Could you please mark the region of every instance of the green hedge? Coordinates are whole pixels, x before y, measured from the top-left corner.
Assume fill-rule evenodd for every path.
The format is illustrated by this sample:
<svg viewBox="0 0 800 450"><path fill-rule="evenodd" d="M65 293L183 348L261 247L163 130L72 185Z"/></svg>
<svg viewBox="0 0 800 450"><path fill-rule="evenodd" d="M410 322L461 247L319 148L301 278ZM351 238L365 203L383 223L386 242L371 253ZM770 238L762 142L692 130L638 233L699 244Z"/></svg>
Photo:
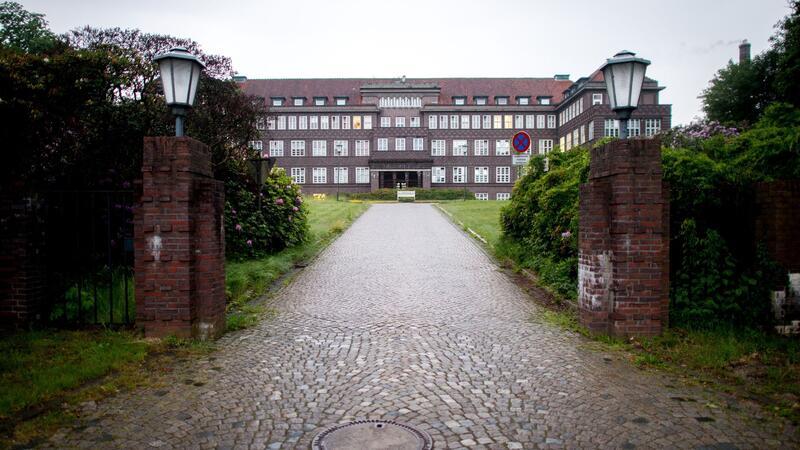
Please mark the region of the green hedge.
<svg viewBox="0 0 800 450"><path fill-rule="evenodd" d="M465 194L464 189L426 189L412 188L404 190L412 190L416 192L416 200L455 200L464 198ZM397 189L381 189L367 193L356 193L348 194L349 199L364 200L397 200ZM473 199L475 198L472 192L466 191L466 199Z"/></svg>

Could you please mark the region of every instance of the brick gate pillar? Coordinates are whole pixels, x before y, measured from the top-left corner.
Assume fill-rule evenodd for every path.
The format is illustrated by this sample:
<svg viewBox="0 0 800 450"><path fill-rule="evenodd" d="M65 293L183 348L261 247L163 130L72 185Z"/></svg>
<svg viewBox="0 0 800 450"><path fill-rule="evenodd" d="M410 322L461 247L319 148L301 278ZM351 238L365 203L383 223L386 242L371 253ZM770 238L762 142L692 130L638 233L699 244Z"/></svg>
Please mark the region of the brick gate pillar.
<svg viewBox="0 0 800 450"><path fill-rule="evenodd" d="M616 141L591 150L589 180L580 189L579 280L579 306L581 323L593 332L620 336L657 335L668 325L669 259L669 206L668 191L662 180L660 143L656 140L630 139Z"/></svg>
<svg viewBox="0 0 800 450"><path fill-rule="evenodd" d="M171 335L204 339L217 337L224 331L225 317L224 230L223 225L224 187L222 182L213 178L210 148L203 143L187 137L147 137L144 141L141 202L135 213L135 280L137 325L143 328L146 336L161 337Z"/></svg>

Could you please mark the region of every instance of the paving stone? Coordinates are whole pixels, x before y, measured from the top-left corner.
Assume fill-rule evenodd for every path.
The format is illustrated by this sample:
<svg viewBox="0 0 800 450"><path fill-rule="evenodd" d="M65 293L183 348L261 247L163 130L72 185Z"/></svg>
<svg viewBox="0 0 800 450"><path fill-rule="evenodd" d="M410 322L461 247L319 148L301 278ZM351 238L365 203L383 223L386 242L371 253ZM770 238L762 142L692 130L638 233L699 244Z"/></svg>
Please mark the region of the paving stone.
<svg viewBox="0 0 800 450"><path fill-rule="evenodd" d="M620 357L587 349L585 338L547 324L532 299L509 279L474 241L448 222L431 204L375 204L272 300L278 317L220 338L215 354L176 364L174 371L159 375L159 385L122 394L95 403L82 424L59 430L41 447L60 448L165 448L309 448L314 435L329 426L354 420L396 420L428 431L438 448L535 448L549 445L571 448L621 448L625 446L672 448L798 448L800 443L792 428L779 419L760 420L764 414L746 402L709 411L705 404L729 405L724 398L660 374L640 371Z"/></svg>

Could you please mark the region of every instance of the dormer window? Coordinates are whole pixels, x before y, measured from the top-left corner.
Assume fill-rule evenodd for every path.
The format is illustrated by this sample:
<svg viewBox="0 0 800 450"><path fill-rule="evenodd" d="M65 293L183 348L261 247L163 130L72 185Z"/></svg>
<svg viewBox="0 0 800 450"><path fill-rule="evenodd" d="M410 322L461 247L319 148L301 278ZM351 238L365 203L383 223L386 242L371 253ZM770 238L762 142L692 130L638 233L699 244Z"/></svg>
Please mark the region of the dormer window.
<svg viewBox="0 0 800 450"><path fill-rule="evenodd" d="M293 97L293 106L303 106L305 102L305 97Z"/></svg>
<svg viewBox="0 0 800 450"><path fill-rule="evenodd" d="M510 99L506 96L496 96L495 99L495 104L500 105L508 105L508 100Z"/></svg>
<svg viewBox="0 0 800 450"><path fill-rule="evenodd" d="M325 97L314 97L314 105L317 106L325 106L327 98Z"/></svg>
<svg viewBox="0 0 800 450"><path fill-rule="evenodd" d="M516 98L518 106L519 105L529 105L530 103L530 97L528 96L517 96Z"/></svg>
<svg viewBox="0 0 800 450"><path fill-rule="evenodd" d="M453 99L453 104L456 105L465 105L466 103L466 97L464 96L454 96Z"/></svg>
<svg viewBox="0 0 800 450"><path fill-rule="evenodd" d="M284 98L282 97L271 97L271 105L279 107L279 106L283 106L284 102Z"/></svg>
<svg viewBox="0 0 800 450"><path fill-rule="evenodd" d="M335 97L335 104L338 106L345 106L347 103L348 97Z"/></svg>
<svg viewBox="0 0 800 450"><path fill-rule="evenodd" d="M476 96L472 98L474 98L474 101L475 105L486 105L488 100L488 97L482 96Z"/></svg>
<svg viewBox="0 0 800 450"><path fill-rule="evenodd" d="M547 96L539 96L538 95L537 100L540 105L550 105L551 103L551 98L553 97Z"/></svg>

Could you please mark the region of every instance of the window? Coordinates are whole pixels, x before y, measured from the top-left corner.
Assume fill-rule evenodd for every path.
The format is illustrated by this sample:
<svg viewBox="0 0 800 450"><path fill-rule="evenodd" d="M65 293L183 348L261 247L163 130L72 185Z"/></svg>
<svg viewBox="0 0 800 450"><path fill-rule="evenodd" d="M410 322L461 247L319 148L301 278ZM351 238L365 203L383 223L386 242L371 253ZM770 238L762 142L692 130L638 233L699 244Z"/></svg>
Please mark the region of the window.
<svg viewBox="0 0 800 450"><path fill-rule="evenodd" d="M424 149L424 138L413 138L412 145L412 150L417 151L423 151Z"/></svg>
<svg viewBox="0 0 800 450"><path fill-rule="evenodd" d="M569 133L565 136L565 150L568 150L572 148L572 135L573 134Z"/></svg>
<svg viewBox="0 0 800 450"><path fill-rule="evenodd" d="M305 156L305 140L291 140L291 151L290 155L293 157L301 157Z"/></svg>
<svg viewBox="0 0 800 450"><path fill-rule="evenodd" d="M532 129L534 128L535 124L535 116L533 115L526 115L525 118L525 128Z"/></svg>
<svg viewBox="0 0 800 450"><path fill-rule="evenodd" d="M447 129L448 127L448 116L446 115L440 115L439 118L439 128L442 129Z"/></svg>
<svg viewBox="0 0 800 450"><path fill-rule="evenodd" d="M380 151L387 151L388 149L388 138L378 138L377 143L377 150Z"/></svg>
<svg viewBox="0 0 800 450"><path fill-rule="evenodd" d="M437 117L434 115L430 115L429 118L428 128L431 129L437 129Z"/></svg>
<svg viewBox="0 0 800 450"><path fill-rule="evenodd" d="M538 103L541 105L550 105L551 103L551 97L537 97Z"/></svg>
<svg viewBox="0 0 800 450"><path fill-rule="evenodd" d="M295 167L290 169L290 175L294 184L305 184L305 168L301 167Z"/></svg>
<svg viewBox="0 0 800 450"><path fill-rule="evenodd" d="M520 105L529 105L530 103L530 97L528 96L518 96L517 99L517 104Z"/></svg>
<svg viewBox="0 0 800 450"><path fill-rule="evenodd" d="M309 121L309 128L313 130L319 129L319 125L318 116L310 116Z"/></svg>
<svg viewBox="0 0 800 450"><path fill-rule="evenodd" d="M320 129L326 130L329 129L329 117L327 116L320 116Z"/></svg>
<svg viewBox="0 0 800 450"><path fill-rule="evenodd" d="M348 156L348 140L334 140L333 146L334 150L333 156L340 156L344 157Z"/></svg>
<svg viewBox="0 0 800 450"><path fill-rule="evenodd" d="M495 99L495 104L500 105L508 105L508 97L504 96L496 96Z"/></svg>
<svg viewBox="0 0 800 450"><path fill-rule="evenodd" d="M493 127L494 129L498 129L502 128L502 116L500 115L494 115L493 118Z"/></svg>
<svg viewBox="0 0 800 450"><path fill-rule="evenodd" d="M464 115L460 116L460 128L463 129L469 129L470 127L470 116L468 115Z"/></svg>
<svg viewBox="0 0 800 450"><path fill-rule="evenodd" d="M299 117L299 129L304 130L308 129L308 116L307 116L304 115Z"/></svg>
<svg viewBox="0 0 800 450"><path fill-rule="evenodd" d="M263 150L263 142L259 140L255 141L250 141L249 144L249 148L259 151Z"/></svg>
<svg viewBox="0 0 800 450"><path fill-rule="evenodd" d="M356 178L355 182L361 184L370 182L369 167L356 167L355 170Z"/></svg>
<svg viewBox="0 0 800 450"><path fill-rule="evenodd" d="M641 135L641 125L639 119L629 119L628 124L628 133L629 137L637 137Z"/></svg>
<svg viewBox="0 0 800 450"><path fill-rule="evenodd" d="M592 96L592 105L601 105L603 101L603 94L601 93L593 93Z"/></svg>
<svg viewBox="0 0 800 450"><path fill-rule="evenodd" d="M553 147L553 140L551 139L541 139L537 142L539 142L539 154L545 155L551 151L552 151Z"/></svg>
<svg viewBox="0 0 800 450"><path fill-rule="evenodd" d="M399 117L395 117L395 126L398 127L405 127L405 117L403 117L397 116Z"/></svg>
<svg viewBox="0 0 800 450"><path fill-rule="evenodd" d="M286 121L286 116L278 116L277 129L280 130L284 130L286 129L287 119Z"/></svg>
<svg viewBox="0 0 800 450"><path fill-rule="evenodd" d="M296 130L297 128L297 116L289 116L288 119L288 129L291 130Z"/></svg>
<svg viewBox="0 0 800 450"><path fill-rule="evenodd" d="M382 128L386 128L391 127L391 117L381 117L381 126Z"/></svg>
<svg viewBox="0 0 800 450"><path fill-rule="evenodd" d="M474 140L474 156L488 156L489 154L488 144L488 140Z"/></svg>
<svg viewBox="0 0 800 450"><path fill-rule="evenodd" d="M495 151L495 156L506 156L510 155L510 145L509 140L505 139L506 140L496 140Z"/></svg>
<svg viewBox="0 0 800 450"><path fill-rule="evenodd" d="M406 139L404 138L395 138L395 151L405 151L406 149Z"/></svg>
<svg viewBox="0 0 800 450"><path fill-rule="evenodd" d="M348 167L334 167L334 184L348 184Z"/></svg>
<svg viewBox="0 0 800 450"><path fill-rule="evenodd" d="M323 184L327 183L327 168L323 167L320 168L316 167L312 169L312 184Z"/></svg>
<svg viewBox="0 0 800 450"><path fill-rule="evenodd" d="M361 116L353 116L352 119L352 125L354 130L357 130L362 129L362 125Z"/></svg>
<svg viewBox="0 0 800 450"><path fill-rule="evenodd" d="M267 118L267 129L270 130L275 130L276 128L276 118L274 117L271 117Z"/></svg>
<svg viewBox="0 0 800 450"><path fill-rule="evenodd" d="M466 103L466 97L461 96L459 97L453 97L453 104L456 105L465 105Z"/></svg>
<svg viewBox="0 0 800 450"><path fill-rule="evenodd" d="M313 140L312 143L312 157L327 157L327 141L323 140Z"/></svg>
<svg viewBox="0 0 800 450"><path fill-rule="evenodd" d="M511 115L505 115L504 118L504 128L508 129L513 128L513 116Z"/></svg>
<svg viewBox="0 0 800 450"><path fill-rule="evenodd" d="M255 126L257 130L265 130L266 128L266 123L263 117L259 117L256 121L256 125Z"/></svg>
<svg viewBox="0 0 800 450"><path fill-rule="evenodd" d="M661 128L661 119L645 119L645 136L650 137L660 132Z"/></svg>
<svg viewBox="0 0 800 450"><path fill-rule="evenodd" d="M303 106L304 104L305 98L303 97L293 97L293 105L296 106Z"/></svg>
<svg viewBox="0 0 800 450"><path fill-rule="evenodd" d="M270 140L269 143L269 153L270 157L284 157L284 141L280 140Z"/></svg>
<svg viewBox="0 0 800 450"><path fill-rule="evenodd" d="M555 129L556 127L556 116L554 115L547 115L547 128L551 129Z"/></svg>
<svg viewBox="0 0 800 450"><path fill-rule="evenodd" d="M580 143L583 144L586 142L586 137L585 126L583 125L581 125L580 130Z"/></svg>
<svg viewBox="0 0 800 450"><path fill-rule="evenodd" d="M326 97L314 97L314 105L317 106L324 106L326 103Z"/></svg>
<svg viewBox="0 0 800 450"><path fill-rule="evenodd" d="M420 118L419 116L410 117L409 121L410 121L409 127L418 128L420 127Z"/></svg>
<svg viewBox="0 0 800 450"><path fill-rule="evenodd" d="M492 116L490 115L483 115L482 122L482 128L485 129L491 129L492 127Z"/></svg>
<svg viewBox="0 0 800 450"><path fill-rule="evenodd" d="M515 115L514 118L514 127L518 129L520 129L524 128L524 116L522 115Z"/></svg>
<svg viewBox="0 0 800 450"><path fill-rule="evenodd" d="M565 141L566 139L563 135L559 140L559 146L562 151L565 149Z"/></svg>
<svg viewBox="0 0 800 450"><path fill-rule="evenodd" d="M475 199L477 200L488 201L488 193L474 193Z"/></svg>
<svg viewBox="0 0 800 450"><path fill-rule="evenodd" d="M481 119L480 115L472 115L472 128L475 129L480 129L481 127Z"/></svg>
<svg viewBox="0 0 800 450"><path fill-rule="evenodd" d="M594 122L592 121L590 121L588 125L588 140L591 141L594 139Z"/></svg>
<svg viewBox="0 0 800 450"><path fill-rule="evenodd" d="M606 119L604 122L604 137L619 137L619 121L614 119Z"/></svg>
<svg viewBox="0 0 800 450"><path fill-rule="evenodd" d="M445 145L445 140L431 140L431 156L446 156Z"/></svg>
<svg viewBox="0 0 800 450"><path fill-rule="evenodd" d="M466 183L465 177L466 167L460 166L452 167L452 183Z"/></svg>
<svg viewBox="0 0 800 450"><path fill-rule="evenodd" d="M355 156L369 156L370 141L366 140L355 140Z"/></svg>
<svg viewBox="0 0 800 450"><path fill-rule="evenodd" d="M509 193L497 193L496 196L496 200L501 201L503 201L510 200L511 196L511 194Z"/></svg>
<svg viewBox="0 0 800 450"><path fill-rule="evenodd" d="M367 130L371 130L372 128L372 115L368 115L363 117L363 129Z"/></svg>
<svg viewBox="0 0 800 450"><path fill-rule="evenodd" d="M335 115L331 116L330 123L330 128L334 130L338 130L340 127L340 120L339 116Z"/></svg>
<svg viewBox="0 0 800 450"><path fill-rule="evenodd" d="M440 166L438 167L432 167L432 171L431 182L434 183L446 183L446 168Z"/></svg>
<svg viewBox="0 0 800 450"><path fill-rule="evenodd" d="M272 99L271 97L271 102L272 106L283 106L284 99L283 98L273 97Z"/></svg>
<svg viewBox="0 0 800 450"><path fill-rule="evenodd" d="M474 103L477 105L485 105L487 104L487 100L488 98L484 96L475 96L477 97L473 97Z"/></svg>
<svg viewBox="0 0 800 450"><path fill-rule="evenodd" d="M459 127L459 116L457 115L451 115L450 118L450 128L453 129L458 129Z"/></svg>
<svg viewBox="0 0 800 450"><path fill-rule="evenodd" d="M496 183L511 183L511 168L508 166L497 166L496 169Z"/></svg>
<svg viewBox="0 0 800 450"><path fill-rule="evenodd" d="M342 116L341 119L341 128L344 130L349 130L351 127L351 117L349 116Z"/></svg>
<svg viewBox="0 0 800 450"><path fill-rule="evenodd" d="M455 156L467 156L467 140L453 140L452 155Z"/></svg>
<svg viewBox="0 0 800 450"><path fill-rule="evenodd" d="M336 97L335 100L336 105L339 106L345 106L347 103L347 97Z"/></svg>
<svg viewBox="0 0 800 450"><path fill-rule="evenodd" d="M489 183L488 167L474 167L474 183Z"/></svg>
<svg viewBox="0 0 800 450"><path fill-rule="evenodd" d="M536 118L536 128L540 129L544 129L545 127L545 116L543 115L537 115Z"/></svg>

